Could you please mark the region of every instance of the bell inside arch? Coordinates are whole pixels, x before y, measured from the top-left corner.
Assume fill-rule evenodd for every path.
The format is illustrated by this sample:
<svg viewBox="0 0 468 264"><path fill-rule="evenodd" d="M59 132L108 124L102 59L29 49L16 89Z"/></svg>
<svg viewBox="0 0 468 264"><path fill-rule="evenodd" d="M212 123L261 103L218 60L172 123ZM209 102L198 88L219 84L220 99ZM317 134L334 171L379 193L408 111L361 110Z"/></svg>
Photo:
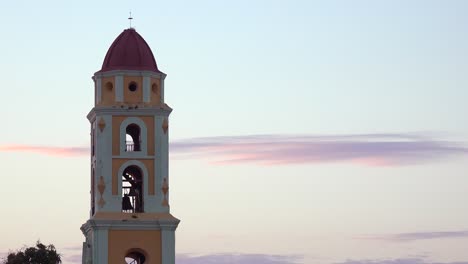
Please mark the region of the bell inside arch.
<svg viewBox="0 0 468 264"><path fill-rule="evenodd" d="M124 197L122 199L122 210L124 211L133 210L133 207L131 203L130 198L128 195L124 195Z"/></svg>
<svg viewBox="0 0 468 264"><path fill-rule="evenodd" d="M129 196L137 196L138 195L137 192L134 187L131 187L129 192L128 195Z"/></svg>

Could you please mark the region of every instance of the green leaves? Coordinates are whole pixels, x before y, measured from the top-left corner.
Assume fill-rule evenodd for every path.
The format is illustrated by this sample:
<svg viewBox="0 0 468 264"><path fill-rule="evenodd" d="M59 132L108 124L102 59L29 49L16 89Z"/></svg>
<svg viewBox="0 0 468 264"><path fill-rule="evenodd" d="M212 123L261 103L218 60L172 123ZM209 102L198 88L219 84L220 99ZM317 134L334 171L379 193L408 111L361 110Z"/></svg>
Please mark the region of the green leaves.
<svg viewBox="0 0 468 264"><path fill-rule="evenodd" d="M22 248L16 252L9 253L7 257L2 263L7 264L57 264L62 263L60 254L56 252L55 246L51 244L46 246L39 241L37 241L35 247Z"/></svg>

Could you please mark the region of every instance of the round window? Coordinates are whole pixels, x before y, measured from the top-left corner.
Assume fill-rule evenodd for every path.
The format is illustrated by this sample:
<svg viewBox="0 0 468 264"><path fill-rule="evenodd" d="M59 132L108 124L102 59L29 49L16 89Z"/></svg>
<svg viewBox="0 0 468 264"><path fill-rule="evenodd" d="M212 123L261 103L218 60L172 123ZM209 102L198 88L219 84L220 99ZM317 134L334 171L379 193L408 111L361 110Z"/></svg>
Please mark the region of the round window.
<svg viewBox="0 0 468 264"><path fill-rule="evenodd" d="M131 82L128 87L129 90L133 92L137 90L137 84L135 82Z"/></svg>

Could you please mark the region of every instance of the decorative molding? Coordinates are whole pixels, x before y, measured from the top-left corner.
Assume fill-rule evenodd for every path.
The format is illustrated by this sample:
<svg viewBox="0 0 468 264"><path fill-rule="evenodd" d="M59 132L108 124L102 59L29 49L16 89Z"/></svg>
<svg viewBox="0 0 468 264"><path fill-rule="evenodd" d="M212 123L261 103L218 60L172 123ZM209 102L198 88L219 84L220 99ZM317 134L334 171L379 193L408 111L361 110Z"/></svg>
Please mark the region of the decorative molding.
<svg viewBox="0 0 468 264"><path fill-rule="evenodd" d="M103 198L103 194L105 190L106 187L103 176L100 176L100 179L97 187L100 194L100 198L98 202L99 208L101 208L102 209L106 202L105 201Z"/></svg>
<svg viewBox="0 0 468 264"><path fill-rule="evenodd" d="M167 134L168 128L169 126L167 118L165 118L162 125L162 128L164 132L164 134Z"/></svg>
<svg viewBox="0 0 468 264"><path fill-rule="evenodd" d="M98 123L98 126L101 132L102 133L106 125L104 118L101 117Z"/></svg>
<svg viewBox="0 0 468 264"><path fill-rule="evenodd" d="M167 197L167 195L169 188L167 179L166 176L163 180L162 188L161 189L163 193L163 200L162 205L166 207L170 206L169 205Z"/></svg>

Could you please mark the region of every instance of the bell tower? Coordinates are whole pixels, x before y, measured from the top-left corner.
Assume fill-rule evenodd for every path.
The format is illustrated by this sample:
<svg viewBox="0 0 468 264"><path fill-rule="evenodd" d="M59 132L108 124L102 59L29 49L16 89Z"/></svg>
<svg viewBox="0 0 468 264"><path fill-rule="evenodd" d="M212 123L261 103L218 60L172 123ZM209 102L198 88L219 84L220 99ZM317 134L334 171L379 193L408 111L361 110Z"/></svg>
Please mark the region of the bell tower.
<svg viewBox="0 0 468 264"><path fill-rule="evenodd" d="M90 219L80 227L87 241L83 243L83 264L115 264L120 263L143 264L175 264L175 233L179 220L170 214L168 190L169 186L168 159L168 118L172 110L164 101L164 82L166 74L159 70L152 52L147 43L132 27L124 30L114 41L107 52L101 69L94 74L95 98L94 106L87 117L91 124L91 188Z"/></svg>

